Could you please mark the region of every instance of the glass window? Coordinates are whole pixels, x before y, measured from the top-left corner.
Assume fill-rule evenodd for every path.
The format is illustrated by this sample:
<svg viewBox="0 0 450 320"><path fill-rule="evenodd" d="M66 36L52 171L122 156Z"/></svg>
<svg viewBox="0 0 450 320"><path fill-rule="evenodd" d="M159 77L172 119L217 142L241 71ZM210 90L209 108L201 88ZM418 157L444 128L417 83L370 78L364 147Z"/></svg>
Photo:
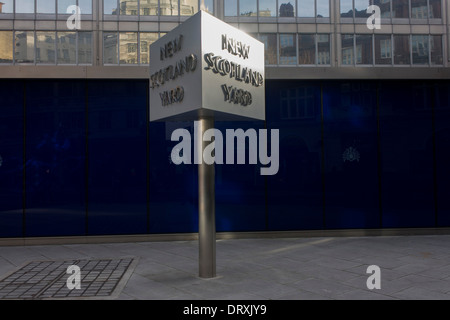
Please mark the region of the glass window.
<svg viewBox="0 0 450 320"><path fill-rule="evenodd" d="M294 34L280 34L280 64L283 65L293 65L297 64L296 43L296 35Z"/></svg>
<svg viewBox="0 0 450 320"><path fill-rule="evenodd" d="M0 63L12 63L13 61L13 32L11 31L0 31Z"/></svg>
<svg viewBox="0 0 450 320"><path fill-rule="evenodd" d="M429 13L429 18L434 19L441 19L442 17L442 1L440 0L429 0L429 6L430 4Z"/></svg>
<svg viewBox="0 0 450 320"><path fill-rule="evenodd" d="M316 53L315 36L314 34L299 34L298 36L299 48L299 64L305 65L314 64L316 63L316 56L315 58Z"/></svg>
<svg viewBox="0 0 450 320"><path fill-rule="evenodd" d="M140 63L143 64L149 64L150 57L149 50L150 45L158 39L158 33L144 32L140 34Z"/></svg>
<svg viewBox="0 0 450 320"><path fill-rule="evenodd" d="M0 3L0 14L5 13L13 13L13 0L2 0Z"/></svg>
<svg viewBox="0 0 450 320"><path fill-rule="evenodd" d="M258 39L262 42L264 43L265 51L265 64L268 65L276 65L277 63L277 34L273 33L274 34L259 34Z"/></svg>
<svg viewBox="0 0 450 320"><path fill-rule="evenodd" d="M78 64L92 64L92 32L79 32L78 35Z"/></svg>
<svg viewBox="0 0 450 320"><path fill-rule="evenodd" d="M342 34L341 37L342 58L342 65L353 65L354 63L354 36L350 34Z"/></svg>
<svg viewBox="0 0 450 320"><path fill-rule="evenodd" d="M364 65L373 64L373 60L372 55L373 57L372 35L357 35L356 38L356 64L362 64Z"/></svg>
<svg viewBox="0 0 450 320"><path fill-rule="evenodd" d="M210 14L214 14L214 0L201 0L201 9L210 13Z"/></svg>
<svg viewBox="0 0 450 320"><path fill-rule="evenodd" d="M58 6L58 14L70 14L68 13L67 12L69 7L75 5L76 5L76 0L58 0L57 4Z"/></svg>
<svg viewBox="0 0 450 320"><path fill-rule="evenodd" d="M191 16L198 12L198 0L180 0L180 15L185 16Z"/></svg>
<svg viewBox="0 0 450 320"><path fill-rule="evenodd" d="M411 18L416 19L427 19L428 17L428 9L427 0L411 0Z"/></svg>
<svg viewBox="0 0 450 320"><path fill-rule="evenodd" d="M392 14L393 18L409 18L409 0L392 0L393 13Z"/></svg>
<svg viewBox="0 0 450 320"><path fill-rule="evenodd" d="M178 16L178 0L160 0L160 15L173 16Z"/></svg>
<svg viewBox="0 0 450 320"><path fill-rule="evenodd" d="M57 64L76 64L76 53L77 55L76 46L76 32L57 32Z"/></svg>
<svg viewBox="0 0 450 320"><path fill-rule="evenodd" d="M428 64L429 62L429 39L428 35L412 35L412 46L413 60L413 64Z"/></svg>
<svg viewBox="0 0 450 320"><path fill-rule="evenodd" d="M137 44L138 46L137 36L137 32L120 32L120 50L119 54L120 60L120 64L138 64L138 51Z"/></svg>
<svg viewBox="0 0 450 320"><path fill-rule="evenodd" d="M55 1L41 0L37 0L37 13L48 14L55 14Z"/></svg>
<svg viewBox="0 0 450 320"><path fill-rule="evenodd" d="M16 4L15 9L16 13L34 13L34 0L16 0Z"/></svg>
<svg viewBox="0 0 450 320"><path fill-rule="evenodd" d="M134 16L138 15L138 1L136 0L120 0L119 2L120 14L123 15L134 15Z"/></svg>
<svg viewBox="0 0 450 320"><path fill-rule="evenodd" d="M110 33L106 32L105 31L103 38L103 46L104 64L118 64L118 42L117 33L115 32Z"/></svg>
<svg viewBox="0 0 450 320"><path fill-rule="evenodd" d="M56 64L55 38L55 32L36 32L36 63L49 64Z"/></svg>
<svg viewBox="0 0 450 320"><path fill-rule="evenodd" d="M374 0L374 5L378 5L376 6L380 7L381 13L381 18L386 19L392 18L391 17L391 0Z"/></svg>
<svg viewBox="0 0 450 320"><path fill-rule="evenodd" d="M358 18L366 18L370 16L371 15L367 14L367 8L371 5L369 0L355 0L355 17Z"/></svg>
<svg viewBox="0 0 450 320"><path fill-rule="evenodd" d="M277 7L276 0L259 0L259 16L262 17L275 17L277 9L275 8Z"/></svg>
<svg viewBox="0 0 450 320"><path fill-rule="evenodd" d="M295 0L292 0L292 4L290 0L280 0L279 3L279 17L295 17ZM287 1L289 2L284 2Z"/></svg>
<svg viewBox="0 0 450 320"><path fill-rule="evenodd" d="M257 4L256 0L247 0L243 1L240 1L239 6L240 12L240 16L252 16L256 17L257 15Z"/></svg>
<svg viewBox="0 0 450 320"><path fill-rule="evenodd" d="M237 16L237 0L224 0L224 6L225 16L233 16L231 17Z"/></svg>
<svg viewBox="0 0 450 320"><path fill-rule="evenodd" d="M408 35L394 35L394 62L395 64L404 65L408 65L411 63L410 58L410 36Z"/></svg>
<svg viewBox="0 0 450 320"><path fill-rule="evenodd" d="M140 15L148 16L151 15L158 15L158 0L140 0Z"/></svg>
<svg viewBox="0 0 450 320"><path fill-rule="evenodd" d="M316 0L316 3L317 17L322 18L329 18L330 16L330 4L329 0Z"/></svg>
<svg viewBox="0 0 450 320"><path fill-rule="evenodd" d="M433 35L430 37L431 57L431 61L432 65L443 65L443 51L442 40L442 36L438 35Z"/></svg>
<svg viewBox="0 0 450 320"><path fill-rule="evenodd" d="M389 35L375 35L375 64L380 65L388 65L392 64L392 45L391 36Z"/></svg>
<svg viewBox="0 0 450 320"><path fill-rule="evenodd" d="M15 38L14 42L15 50L15 63L34 63L34 44L35 40L33 31L15 31Z"/></svg>
<svg viewBox="0 0 450 320"><path fill-rule="evenodd" d="M80 8L81 12L81 14L92 14L92 0L78 0L78 4Z"/></svg>
<svg viewBox="0 0 450 320"><path fill-rule="evenodd" d="M315 1L313 0L298 0L298 17L315 17Z"/></svg>
<svg viewBox="0 0 450 320"><path fill-rule="evenodd" d="M118 4L117 0L103 0L104 2L104 14L111 15L117 15L118 14L117 10L117 6Z"/></svg>
<svg viewBox="0 0 450 320"><path fill-rule="evenodd" d="M317 60L317 64L322 65L330 65L331 56L330 53L330 35L328 34L319 34L315 37L317 37L318 55Z"/></svg>
<svg viewBox="0 0 450 320"><path fill-rule="evenodd" d="M353 0L341 0L340 3L340 9L341 17L344 18L353 18Z"/></svg>

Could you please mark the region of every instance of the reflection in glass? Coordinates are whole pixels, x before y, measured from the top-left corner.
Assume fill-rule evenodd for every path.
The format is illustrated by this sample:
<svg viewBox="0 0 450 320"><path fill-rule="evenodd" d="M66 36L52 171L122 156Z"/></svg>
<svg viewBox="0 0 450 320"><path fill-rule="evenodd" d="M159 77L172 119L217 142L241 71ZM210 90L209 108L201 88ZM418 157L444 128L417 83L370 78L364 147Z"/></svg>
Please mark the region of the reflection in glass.
<svg viewBox="0 0 450 320"><path fill-rule="evenodd" d="M0 31L0 63L12 63L13 61L13 32L11 31Z"/></svg>
<svg viewBox="0 0 450 320"><path fill-rule="evenodd" d="M283 65L293 65L297 64L296 43L296 36L293 34L280 34L280 64Z"/></svg>
<svg viewBox="0 0 450 320"><path fill-rule="evenodd" d="M76 5L76 0L58 0L57 4L58 6L58 14L71 14L72 11L70 11L70 13L67 12L69 7L75 5Z"/></svg>
<svg viewBox="0 0 450 320"><path fill-rule="evenodd" d="M15 38L14 43L15 49L15 63L34 63L34 44L35 40L33 31L15 31Z"/></svg>
<svg viewBox="0 0 450 320"><path fill-rule="evenodd" d="M57 32L57 64L76 64L76 32Z"/></svg>
<svg viewBox="0 0 450 320"><path fill-rule="evenodd" d="M319 18L329 18L330 16L330 1L328 0L316 0L316 4L317 16Z"/></svg>
<svg viewBox="0 0 450 320"><path fill-rule="evenodd" d="M80 8L81 12L81 14L92 14L92 0L78 0L78 4Z"/></svg>
<svg viewBox="0 0 450 320"><path fill-rule="evenodd" d="M428 9L427 0L411 0L411 18L414 19L427 19L428 17Z"/></svg>
<svg viewBox="0 0 450 320"><path fill-rule="evenodd" d="M119 55L120 59L120 64L136 64L138 63L137 32L120 32L120 51Z"/></svg>
<svg viewBox="0 0 450 320"><path fill-rule="evenodd" d="M155 33L149 32L141 32L140 35L140 63L143 64L149 64L150 55L149 54L149 50L150 45L158 39L158 33L154 32Z"/></svg>
<svg viewBox="0 0 450 320"><path fill-rule="evenodd" d="M198 0L180 0L180 15L185 16L191 16L198 12Z"/></svg>
<svg viewBox="0 0 450 320"><path fill-rule="evenodd" d="M442 36L440 35L432 35L430 39L431 57L431 61L432 65L443 65L443 53Z"/></svg>
<svg viewBox="0 0 450 320"><path fill-rule="evenodd" d="M136 0L119 0L119 4L120 12L121 15L134 15L134 16L138 15L138 1Z"/></svg>
<svg viewBox="0 0 450 320"><path fill-rule="evenodd" d="M315 59L316 61L315 55L316 51L315 40L315 35L313 34L299 34L298 38L299 44L299 64L305 65L312 64L316 64Z"/></svg>
<svg viewBox="0 0 450 320"><path fill-rule="evenodd" d="M262 17L275 17L277 9L276 8L277 5L275 0L259 0L259 16Z"/></svg>
<svg viewBox="0 0 450 320"><path fill-rule="evenodd" d="M13 13L13 6L14 0L2 0L0 3L0 14L5 13Z"/></svg>
<svg viewBox="0 0 450 320"><path fill-rule="evenodd" d="M211 14L214 14L214 0L201 0L201 10L203 10Z"/></svg>
<svg viewBox="0 0 450 320"><path fill-rule="evenodd" d="M148 16L151 15L158 15L158 0L140 0L140 15Z"/></svg>
<svg viewBox="0 0 450 320"><path fill-rule="evenodd" d="M258 38L259 40L260 41L264 43L265 53L265 64L268 65L276 65L277 63L277 34L273 33L274 34L259 34Z"/></svg>
<svg viewBox="0 0 450 320"><path fill-rule="evenodd" d="M92 32L79 32L78 35L78 64L92 64Z"/></svg>
<svg viewBox="0 0 450 320"><path fill-rule="evenodd" d="M412 35L412 46L413 60L413 64L429 64L429 36L427 35Z"/></svg>
<svg viewBox="0 0 450 320"><path fill-rule="evenodd" d="M355 0L355 17L358 18L366 18L370 16L371 15L367 14L367 8L371 5L369 0Z"/></svg>
<svg viewBox="0 0 450 320"><path fill-rule="evenodd" d="M317 63L320 65L330 65L331 56L330 53L331 49L330 48L330 35L328 34L319 34L315 37L317 37L318 55L317 59Z"/></svg>
<svg viewBox="0 0 450 320"><path fill-rule="evenodd" d="M36 32L36 63L49 64L53 64L56 62L55 41L55 32Z"/></svg>
<svg viewBox="0 0 450 320"><path fill-rule="evenodd" d="M48 14L55 14L55 1L41 0L37 0L37 13Z"/></svg>
<svg viewBox="0 0 450 320"><path fill-rule="evenodd" d="M290 2L283 2L287 0L281 0L277 3L279 3L279 17L295 17L295 0L292 1L292 3Z"/></svg>
<svg viewBox="0 0 450 320"><path fill-rule="evenodd" d="M233 17L237 16L237 0L224 0L224 6L225 16L229 16Z"/></svg>
<svg viewBox="0 0 450 320"><path fill-rule="evenodd" d="M357 35L356 38L356 64L370 65L374 63L372 57L373 53L372 46L372 35Z"/></svg>
<svg viewBox="0 0 450 320"><path fill-rule="evenodd" d="M116 15L118 14L117 5L117 0L103 0L104 10L104 14L108 15Z"/></svg>
<svg viewBox="0 0 450 320"><path fill-rule="evenodd" d="M391 17L391 0L374 0L374 5L378 5L376 6L380 7L381 13L381 18L386 19L392 18Z"/></svg>
<svg viewBox="0 0 450 320"><path fill-rule="evenodd" d="M340 9L341 17L344 18L353 18L353 0L341 0L340 3Z"/></svg>
<svg viewBox="0 0 450 320"><path fill-rule="evenodd" d="M256 17L257 15L257 5L256 0L247 0L243 1L240 1L239 6L240 12L240 16L252 16Z"/></svg>
<svg viewBox="0 0 450 320"><path fill-rule="evenodd" d="M354 63L354 36L351 34L342 34L341 37L342 58L342 65L353 65Z"/></svg>
<svg viewBox="0 0 450 320"><path fill-rule="evenodd" d="M392 64L392 46L391 35L377 35L379 34L375 35L375 64L380 65L388 65Z"/></svg>
<svg viewBox="0 0 450 320"><path fill-rule="evenodd" d="M15 7L16 14L17 13L34 13L34 0L16 0Z"/></svg>
<svg viewBox="0 0 450 320"><path fill-rule="evenodd" d="M442 17L442 0L429 0L429 7L430 5L429 12L429 18L432 19L441 19Z"/></svg>
<svg viewBox="0 0 450 320"><path fill-rule="evenodd" d="M110 32L112 33L105 32L103 35L103 48L104 64L118 64L118 42L117 33L115 32Z"/></svg>
<svg viewBox="0 0 450 320"><path fill-rule="evenodd" d="M313 0L298 0L298 17L314 17L315 15L315 1Z"/></svg>
<svg viewBox="0 0 450 320"><path fill-rule="evenodd" d="M173 16L178 16L178 0L160 0L160 15Z"/></svg>
<svg viewBox="0 0 450 320"><path fill-rule="evenodd" d="M395 64L404 65L408 65L411 63L410 58L410 39L409 35L394 35L394 62Z"/></svg>
<svg viewBox="0 0 450 320"><path fill-rule="evenodd" d="M393 18L409 18L409 0L392 0L393 13L392 14Z"/></svg>

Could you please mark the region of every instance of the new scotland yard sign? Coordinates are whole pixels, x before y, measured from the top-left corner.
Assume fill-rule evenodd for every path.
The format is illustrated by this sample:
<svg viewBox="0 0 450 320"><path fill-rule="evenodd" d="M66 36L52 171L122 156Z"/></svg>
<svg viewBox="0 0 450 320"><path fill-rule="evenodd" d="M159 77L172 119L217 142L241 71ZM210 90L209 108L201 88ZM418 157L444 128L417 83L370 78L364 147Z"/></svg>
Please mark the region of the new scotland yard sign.
<svg viewBox="0 0 450 320"><path fill-rule="evenodd" d="M196 120L202 117L212 117L216 120L265 120L264 45L244 32L229 25L204 11L200 11L150 46L150 121L185 121Z"/></svg>

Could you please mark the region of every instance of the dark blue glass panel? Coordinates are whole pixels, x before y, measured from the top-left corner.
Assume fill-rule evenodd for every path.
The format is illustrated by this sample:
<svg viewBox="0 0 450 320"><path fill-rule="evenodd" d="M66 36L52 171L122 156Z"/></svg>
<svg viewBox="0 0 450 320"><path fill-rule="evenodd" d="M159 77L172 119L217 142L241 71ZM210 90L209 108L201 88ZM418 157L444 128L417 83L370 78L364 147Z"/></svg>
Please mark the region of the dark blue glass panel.
<svg viewBox="0 0 450 320"><path fill-rule="evenodd" d="M237 139L234 148L235 164L230 164L216 165L216 228L218 232L233 231L260 231L266 229L265 177L260 174L260 162L258 157L258 164L249 164L249 157L248 153L249 143L246 138L246 153L245 164L237 164ZM230 129L234 130L241 129L245 132L250 129L254 129L259 137L259 129L264 129L264 121L236 122L219 122L217 121L214 126L222 132L224 143L224 152L223 150L224 163L226 163L226 130ZM270 131L268 134L269 139L268 143L270 151ZM258 140L258 150L260 147Z"/></svg>
<svg viewBox="0 0 450 320"><path fill-rule="evenodd" d="M376 82L333 82L324 84L323 94L325 177L325 213L326 228L332 229L351 228L372 228L380 226L380 220L378 182L377 123L376 94Z"/></svg>
<svg viewBox="0 0 450 320"><path fill-rule="evenodd" d="M323 228L323 200L321 170L321 126L320 83L306 83L294 81L266 81L266 105L267 125L268 129L280 129L280 168L277 175L267 177L268 225L268 230L286 230L319 229Z"/></svg>
<svg viewBox="0 0 450 320"><path fill-rule="evenodd" d="M193 138L193 122L183 123L175 123L151 122L149 128L149 162L150 180L149 184L150 214L150 233L165 233L198 232L198 182L196 165L182 164L177 165L171 162L171 154L172 150L178 143L177 141L171 142L171 136L173 131L180 128L188 129Z"/></svg>
<svg viewBox="0 0 450 320"><path fill-rule="evenodd" d="M89 160L88 177L89 185L88 231L89 235L110 234L134 234L147 232L147 158L146 154L147 136L147 106L146 81L90 81L88 91L89 125L88 152Z"/></svg>
<svg viewBox="0 0 450 320"><path fill-rule="evenodd" d="M450 82L443 82L435 86L435 120L436 154L436 166L437 200L437 207L438 211L437 222L438 226L445 227L450 227Z"/></svg>
<svg viewBox="0 0 450 320"><path fill-rule="evenodd" d="M23 213L22 206L23 183L23 83L20 81L3 81L0 81L0 237L11 237L22 236L22 221Z"/></svg>
<svg viewBox="0 0 450 320"><path fill-rule="evenodd" d="M419 82L384 81L380 83L380 119L382 187L382 215L383 227L430 227L435 226L435 215L433 169L433 141L432 116L430 88L426 84Z"/></svg>
<svg viewBox="0 0 450 320"><path fill-rule="evenodd" d="M26 89L26 236L54 236L85 235L85 230L85 123L85 81L28 81Z"/></svg>

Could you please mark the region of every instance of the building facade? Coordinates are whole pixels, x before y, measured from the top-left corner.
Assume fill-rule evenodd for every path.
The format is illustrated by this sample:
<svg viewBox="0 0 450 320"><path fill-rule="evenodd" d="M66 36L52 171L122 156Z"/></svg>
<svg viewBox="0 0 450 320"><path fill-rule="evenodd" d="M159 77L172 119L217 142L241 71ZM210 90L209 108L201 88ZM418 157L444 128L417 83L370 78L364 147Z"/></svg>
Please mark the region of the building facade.
<svg viewBox="0 0 450 320"><path fill-rule="evenodd" d="M447 0L113 0L0 0L0 237L71 236L125 234L189 233L198 231L196 166L171 164L171 132L180 126L193 130L193 123L148 123L149 45L201 9L205 10L254 36L265 44L267 120L263 122L216 122L217 129L280 129L280 170L276 176L261 177L257 165L216 165L217 231L266 231L450 227L450 88L449 23L450 5ZM380 29L370 28L372 12L366 13L370 4L380 7ZM73 4L81 9L81 29L69 29Z"/></svg>

